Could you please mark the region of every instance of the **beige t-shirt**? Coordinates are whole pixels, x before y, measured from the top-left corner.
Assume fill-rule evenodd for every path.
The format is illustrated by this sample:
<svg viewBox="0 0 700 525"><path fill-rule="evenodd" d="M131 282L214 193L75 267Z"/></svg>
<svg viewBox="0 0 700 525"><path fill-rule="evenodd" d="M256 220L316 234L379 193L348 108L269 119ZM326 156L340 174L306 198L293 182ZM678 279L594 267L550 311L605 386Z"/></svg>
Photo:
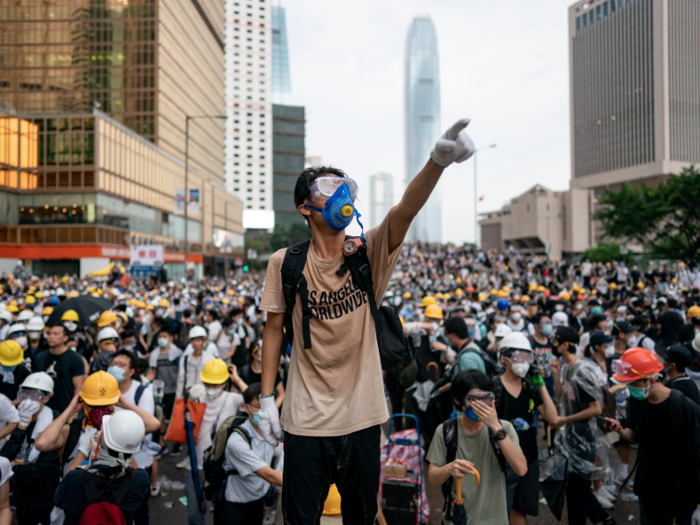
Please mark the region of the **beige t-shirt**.
<svg viewBox="0 0 700 525"><path fill-rule="evenodd" d="M348 270L341 278L337 273L345 259L341 251L331 260L321 260L316 256L312 240L303 272L308 284L309 305L313 315L310 321L311 349L304 349L303 340L301 300L298 296L293 313L294 338L282 419L284 430L294 435L313 436L341 436L385 422L389 416L384 394L381 366L374 325L367 296L356 287ZM388 242L388 222L386 218L379 226L365 233L376 301L380 303L401 250L401 245L389 255ZM260 310L282 314L285 310L280 269L287 249L281 249L270 257Z"/></svg>

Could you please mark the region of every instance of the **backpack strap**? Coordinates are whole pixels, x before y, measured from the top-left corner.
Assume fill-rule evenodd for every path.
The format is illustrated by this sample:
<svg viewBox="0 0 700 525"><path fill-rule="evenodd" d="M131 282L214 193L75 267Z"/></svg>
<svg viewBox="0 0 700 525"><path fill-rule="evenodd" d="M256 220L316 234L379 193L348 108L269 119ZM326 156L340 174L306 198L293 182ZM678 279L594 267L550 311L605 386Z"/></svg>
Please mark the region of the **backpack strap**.
<svg viewBox="0 0 700 525"><path fill-rule="evenodd" d="M682 406L685 396L680 390L674 389L670 389L670 411L671 417L676 427L682 427L683 423L683 413Z"/></svg>
<svg viewBox="0 0 700 525"><path fill-rule="evenodd" d="M372 317L376 320L379 314L373 290L373 281L366 247L360 246L357 251L353 254L345 257L345 265L351 273L353 280L360 290L367 293Z"/></svg>
<svg viewBox="0 0 700 525"><path fill-rule="evenodd" d="M292 315L298 292L300 281L303 277L303 271L306 261L310 240L295 245L287 249L283 262L281 270L282 283L283 287L283 295L286 307L284 327L285 327L285 333L283 341L283 347L293 342L293 326ZM303 290L300 295L302 300L302 309L306 301L306 308L309 317L302 317L304 333L304 348L311 348L310 333L308 324L310 317L310 311L308 308L308 291L306 285L306 281L304 278L303 283Z"/></svg>
<svg viewBox="0 0 700 525"><path fill-rule="evenodd" d="M132 474L131 476L127 475L117 490L113 492L112 497L109 502L119 507L120 507L122 502L130 492L132 487L135 482L135 475Z"/></svg>
<svg viewBox="0 0 700 525"><path fill-rule="evenodd" d="M493 380L495 388L494 394L496 406L495 406L499 419L503 414L505 407L505 390L500 376L495 376Z"/></svg>
<svg viewBox="0 0 700 525"><path fill-rule="evenodd" d="M252 441L251 437L246 429L241 427L242 426L238 426L233 428L231 434L235 433L239 434L250 447L252 451ZM224 472L224 476L225 474L224 480L227 480L229 475L236 475L240 474L236 468Z"/></svg>
<svg viewBox="0 0 700 525"><path fill-rule="evenodd" d="M458 442L458 418L453 418L444 422L443 427L443 438L446 449L446 464L453 462L456 458ZM451 520L452 505L451 507L453 478L450 476L441 486L445 501L445 505L443 511L447 520Z"/></svg>
<svg viewBox="0 0 700 525"><path fill-rule="evenodd" d="M134 401L134 406L135 404L138 408L138 405L143 393L147 387L143 384L141 384L137 387L137 391L135 392Z"/></svg>

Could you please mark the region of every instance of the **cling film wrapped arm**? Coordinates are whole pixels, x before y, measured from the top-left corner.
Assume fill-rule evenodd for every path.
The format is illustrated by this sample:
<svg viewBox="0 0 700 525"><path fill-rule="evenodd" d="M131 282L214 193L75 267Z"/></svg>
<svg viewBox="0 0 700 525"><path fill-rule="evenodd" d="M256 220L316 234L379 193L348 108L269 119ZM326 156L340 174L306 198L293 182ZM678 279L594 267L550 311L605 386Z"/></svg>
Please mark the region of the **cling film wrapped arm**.
<svg viewBox="0 0 700 525"><path fill-rule="evenodd" d="M600 459L606 456L601 449L610 447L604 439L604 433L599 429L595 417L589 419L564 425L558 433L555 439L555 443L558 451L569 459L569 469L587 479L598 479L602 477L605 471L606 467ZM576 399L578 388L603 405L603 394L601 388L605 383L604 375L598 366L588 360L581 360L571 370L567 364L562 366L561 376L564 387L561 402L561 409L564 416L568 416L585 410L586 406ZM568 382L564 380L568 377Z"/></svg>

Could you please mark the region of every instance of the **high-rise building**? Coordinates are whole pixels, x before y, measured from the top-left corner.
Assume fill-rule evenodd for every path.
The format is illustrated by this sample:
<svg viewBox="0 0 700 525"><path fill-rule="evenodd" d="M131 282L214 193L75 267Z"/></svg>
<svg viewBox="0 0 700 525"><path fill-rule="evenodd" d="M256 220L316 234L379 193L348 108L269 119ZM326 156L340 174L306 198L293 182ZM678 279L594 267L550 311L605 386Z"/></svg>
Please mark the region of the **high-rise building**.
<svg viewBox="0 0 700 525"><path fill-rule="evenodd" d="M435 142L441 135L440 116L440 94L439 61L436 31L431 19L426 16L414 18L410 26L407 37L405 63L405 85L406 185L418 174L425 164ZM408 238L415 241L434 242L442 242L442 211L441 188L438 184L423 208L416 217L409 231Z"/></svg>
<svg viewBox="0 0 700 525"><path fill-rule="evenodd" d="M572 187L591 188L598 194L606 187L615 188L622 182L643 180L653 185L671 173L678 173L683 167L700 161L700 78L695 72L700 71L700 3L695 0L582 0L569 7Z"/></svg>
<svg viewBox="0 0 700 525"><path fill-rule="evenodd" d="M128 245L143 243L163 244L171 275L184 274L184 243L188 239L188 262L200 276L204 265L216 269L226 253L242 253L243 237L240 202L224 190L224 123L215 117L224 111L224 0L200 0L191 2L144 0L90 2L86 0L41 2L30 0L18 3L0 5L2 35L0 42L0 145L0 200L8 205L7 213L0 214L0 229L5 231L0 257L31 260L44 271L67 269L82 273L110 260L128 259ZM185 117L198 117L189 122L189 190L194 190L200 209L192 208L187 221L176 213L175 191L185 189Z"/></svg>
<svg viewBox="0 0 700 525"><path fill-rule="evenodd" d="M228 117L226 124L226 186L243 201L248 220L243 220L249 228L269 228L274 224L272 194L272 164L271 39L271 12L269 0L226 0L226 113Z"/></svg>
<svg viewBox="0 0 700 525"><path fill-rule="evenodd" d="M286 226L294 222L304 222L303 216L298 212L294 203L294 190L297 178L304 169L305 165L305 108L300 106L275 105L273 107L273 157L274 173L273 177L275 224Z"/></svg>
<svg viewBox="0 0 700 525"><path fill-rule="evenodd" d="M276 104L291 104L291 85L288 53L285 8L279 6L272 6L272 101Z"/></svg>
<svg viewBox="0 0 700 525"><path fill-rule="evenodd" d="M379 225L389 212L393 204L393 178L391 174L385 173L379 173L370 176L370 195L369 228Z"/></svg>

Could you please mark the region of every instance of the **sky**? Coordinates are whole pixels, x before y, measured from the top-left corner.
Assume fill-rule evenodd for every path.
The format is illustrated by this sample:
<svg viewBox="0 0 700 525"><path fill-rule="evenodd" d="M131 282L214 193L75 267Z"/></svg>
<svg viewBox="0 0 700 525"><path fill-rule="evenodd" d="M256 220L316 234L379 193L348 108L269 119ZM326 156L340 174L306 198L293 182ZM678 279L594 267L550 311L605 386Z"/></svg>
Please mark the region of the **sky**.
<svg viewBox="0 0 700 525"><path fill-rule="evenodd" d="M398 202L405 188L404 69L406 36L412 18L429 14L436 28L440 63L441 97L441 126L444 131L463 116L472 119L467 131L478 148L494 144L498 147L478 153L478 207L479 213L497 209L537 183L558 191L568 188L570 176L569 95L567 9L571 2L559 0L531 0L527 2L459 0L355 0L349 3L324 0L280 0L286 11L293 102L306 107L306 153L321 157L323 164L342 168L360 187L358 211L369 219L369 175L386 171L394 177L394 202ZM450 167L441 178L443 201L443 242L473 242L474 238L474 159Z"/></svg>

